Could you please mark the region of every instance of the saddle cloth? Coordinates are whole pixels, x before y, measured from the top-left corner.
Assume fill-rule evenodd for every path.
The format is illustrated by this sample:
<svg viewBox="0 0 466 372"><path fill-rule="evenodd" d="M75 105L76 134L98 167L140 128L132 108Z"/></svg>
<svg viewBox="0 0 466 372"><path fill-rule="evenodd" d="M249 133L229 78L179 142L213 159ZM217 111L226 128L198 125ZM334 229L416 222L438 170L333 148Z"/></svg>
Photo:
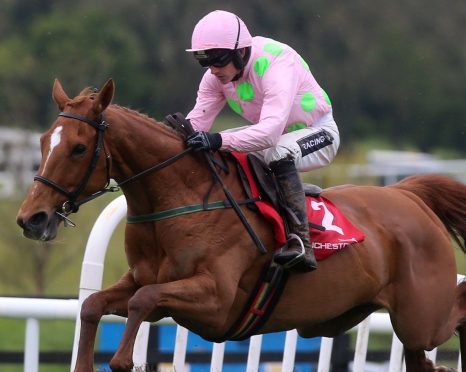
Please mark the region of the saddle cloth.
<svg viewBox="0 0 466 372"><path fill-rule="evenodd" d="M310 229L310 237L315 256L318 261L326 258L349 245L363 241L365 237L363 233L351 223L347 217L329 200L321 196L314 196L306 195L306 203L308 215L308 220L311 224L323 226L326 231L321 231L312 227ZM277 249L283 246L286 242L286 237L283 219L279 213L274 207L266 198L262 198L262 200L256 201L255 204L265 219L271 223L274 229L274 235ZM251 193L254 198L261 196L260 189L256 181L248 161L245 153L232 152L232 154L236 159L244 172L248 180Z"/></svg>

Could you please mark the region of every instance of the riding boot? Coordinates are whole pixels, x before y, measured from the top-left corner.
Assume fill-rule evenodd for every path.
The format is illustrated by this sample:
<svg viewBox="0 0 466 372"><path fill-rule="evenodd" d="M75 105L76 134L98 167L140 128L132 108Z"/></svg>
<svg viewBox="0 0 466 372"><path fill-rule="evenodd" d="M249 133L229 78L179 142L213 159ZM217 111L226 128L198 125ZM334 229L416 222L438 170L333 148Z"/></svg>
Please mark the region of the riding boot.
<svg viewBox="0 0 466 372"><path fill-rule="evenodd" d="M285 211L285 217L288 223L289 231L290 232L286 246L274 255L274 261L287 269L304 272L316 269L317 265L313 250L311 246L304 190L293 160L284 159L270 163L270 167L275 176L276 181L280 192Z"/></svg>

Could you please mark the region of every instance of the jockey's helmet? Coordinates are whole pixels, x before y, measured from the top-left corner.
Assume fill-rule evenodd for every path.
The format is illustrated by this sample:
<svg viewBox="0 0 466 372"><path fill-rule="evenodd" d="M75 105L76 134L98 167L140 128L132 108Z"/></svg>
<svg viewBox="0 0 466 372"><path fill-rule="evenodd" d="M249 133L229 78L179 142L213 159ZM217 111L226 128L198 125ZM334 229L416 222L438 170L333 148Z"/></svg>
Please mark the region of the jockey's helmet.
<svg viewBox="0 0 466 372"><path fill-rule="evenodd" d="M244 48L250 47L252 43L252 37L245 23L236 15L230 12L220 10L216 10L203 17L196 25L192 35L191 48L185 51L194 52L195 57L203 67L213 66L220 67L224 66L233 60L237 65L238 59L238 50Z"/></svg>

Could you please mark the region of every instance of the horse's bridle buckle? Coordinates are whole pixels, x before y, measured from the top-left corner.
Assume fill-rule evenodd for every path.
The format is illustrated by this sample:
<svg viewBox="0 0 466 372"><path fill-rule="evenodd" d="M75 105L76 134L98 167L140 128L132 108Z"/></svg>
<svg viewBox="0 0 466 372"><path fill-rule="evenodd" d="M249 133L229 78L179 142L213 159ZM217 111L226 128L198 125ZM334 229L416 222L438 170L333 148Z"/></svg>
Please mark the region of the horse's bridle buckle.
<svg viewBox="0 0 466 372"><path fill-rule="evenodd" d="M61 214L58 210L54 212L62 219L65 227L76 227L76 224L69 219L68 216L72 213L73 213L75 208L72 201L68 200L63 203L61 209Z"/></svg>

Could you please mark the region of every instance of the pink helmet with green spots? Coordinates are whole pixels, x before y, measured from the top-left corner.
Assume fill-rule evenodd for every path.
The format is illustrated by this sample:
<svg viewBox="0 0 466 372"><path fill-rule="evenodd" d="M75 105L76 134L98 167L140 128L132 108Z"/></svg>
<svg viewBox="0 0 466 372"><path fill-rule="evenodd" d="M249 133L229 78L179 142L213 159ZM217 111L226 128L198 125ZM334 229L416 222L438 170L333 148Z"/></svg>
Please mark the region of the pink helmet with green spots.
<svg viewBox="0 0 466 372"><path fill-rule="evenodd" d="M220 10L216 10L203 17L195 26L192 36L191 48L186 50L190 52L200 51L212 49L229 49L234 50L251 46L252 42L252 38L245 24L239 17L232 13Z"/></svg>

